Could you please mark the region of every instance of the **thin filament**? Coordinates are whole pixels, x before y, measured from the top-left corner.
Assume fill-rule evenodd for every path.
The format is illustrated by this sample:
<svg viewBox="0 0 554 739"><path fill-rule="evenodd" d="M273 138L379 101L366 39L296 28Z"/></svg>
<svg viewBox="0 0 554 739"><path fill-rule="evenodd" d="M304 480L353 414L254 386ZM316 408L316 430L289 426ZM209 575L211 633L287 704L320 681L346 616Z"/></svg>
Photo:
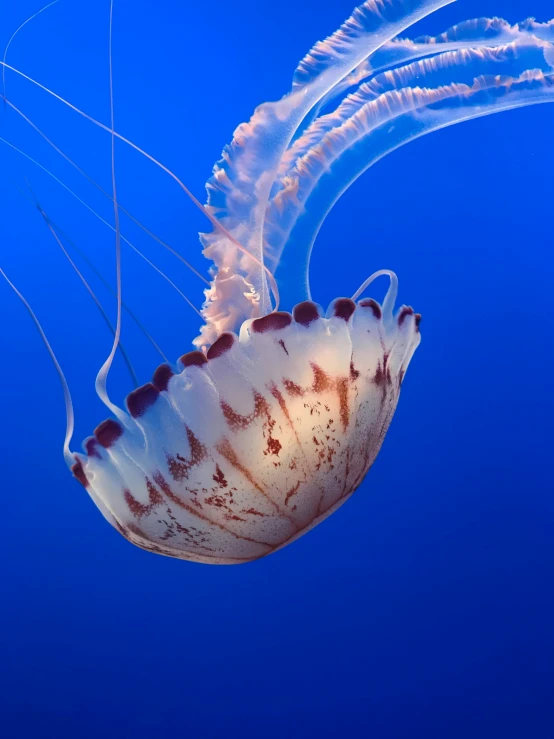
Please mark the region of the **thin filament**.
<svg viewBox="0 0 554 739"><path fill-rule="evenodd" d="M11 281L0 266L0 274L23 303L30 315L52 360L60 380L64 397L66 416L66 429L63 447L63 452L66 463L70 468L74 464L75 459L69 448L72 438L74 430L74 412L72 400L68 384L64 374L55 354L38 319L27 300Z"/></svg>
<svg viewBox="0 0 554 739"><path fill-rule="evenodd" d="M106 197L113 201L113 197L104 189L50 139L46 135L43 131L16 106L10 101L4 98L4 102L11 108L29 124L50 146ZM119 204L119 210L122 212L141 229L176 257L190 270L206 284L209 286L210 282L180 254L146 227L128 211ZM20 152L25 156L33 161L26 153ZM16 149L14 145L4 142ZM80 201L87 207L85 203Z"/></svg>
<svg viewBox="0 0 554 739"><path fill-rule="evenodd" d="M36 166L47 174L99 220L111 230L115 232L115 227L107 221L85 201L80 197L60 179L49 170L29 155L4 138L0 137L0 141L30 161ZM137 253L143 260L164 278L199 316L203 319L203 317L191 300L187 297L167 275L149 259L131 242L121 234L121 240ZM168 361L157 345L123 301L123 306L151 342L156 350L160 353L164 361ZM73 247L91 267L109 289L111 290L110 286L86 256L72 243ZM62 229L56 226L59 232L69 241L67 235L63 233ZM53 221L49 218L50 223L55 225ZM166 247L172 251L171 247Z"/></svg>
<svg viewBox="0 0 554 739"><path fill-rule="evenodd" d="M111 411L121 420L126 419L126 414L110 401L107 391L107 380L120 340L121 333L122 301L121 258L121 246L119 212L117 200L117 194L115 168L115 148L113 80L112 40L113 20L113 0L110 0L109 30L109 79L110 101L111 143L111 174L114 211L115 237L116 272L117 308L116 328L111 350L106 360L98 372L95 385L98 396Z"/></svg>
<svg viewBox="0 0 554 739"><path fill-rule="evenodd" d="M114 295L116 294L113 288L94 264L87 256L50 217L46 216L47 220L68 243L71 247L85 262L107 289ZM123 307L128 314L161 357L166 364L169 360L138 318L123 301ZM77 196L50 172L40 164L8 142L0 137L0 141L4 142L25 156L57 181L101 220L113 230L113 226L105 221L93 210ZM19 192L35 207L37 203L36 198L32 199L29 195L16 185ZM146 260L146 257L137 249L125 239L123 239L141 256ZM171 281L161 271L160 272L170 283ZM153 263L152 265L154 269L158 269ZM178 288L174 288L179 292Z"/></svg>
<svg viewBox="0 0 554 739"><path fill-rule="evenodd" d="M270 287L274 296L275 304L273 311L278 310L279 304L279 290L273 274L266 265L237 241L225 228L200 202L175 174L159 161L128 139L95 119L72 104L42 84L3 61L2 65L38 87L52 96L83 117L128 145L164 171L177 183L197 208L201 210L210 221L213 227L221 231L234 246L251 259L266 273ZM4 98L8 104L8 99Z"/></svg>
<svg viewBox="0 0 554 739"><path fill-rule="evenodd" d="M26 25L43 12L57 3L60 0L53 0L49 3L40 9L24 21L13 33L8 41L4 50L3 59L3 63L5 64L9 48L15 37ZM5 85L5 66L3 66L2 73L2 92L5 101L6 86Z"/></svg>
<svg viewBox="0 0 554 739"><path fill-rule="evenodd" d="M78 268L64 246L45 212L44 212L37 203L37 208L43 217L49 229L54 237L60 248L79 278L82 282L85 288L92 298L109 328L112 334L115 334L114 328L101 303L83 275ZM138 388L138 379L129 357L122 343L120 341L119 348L134 384Z"/></svg>

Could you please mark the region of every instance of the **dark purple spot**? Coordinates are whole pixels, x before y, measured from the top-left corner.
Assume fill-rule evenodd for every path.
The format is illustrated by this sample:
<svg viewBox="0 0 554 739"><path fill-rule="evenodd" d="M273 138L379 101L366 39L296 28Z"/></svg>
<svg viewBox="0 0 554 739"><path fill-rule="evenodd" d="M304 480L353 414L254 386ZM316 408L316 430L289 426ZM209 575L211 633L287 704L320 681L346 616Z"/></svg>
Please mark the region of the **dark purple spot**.
<svg viewBox="0 0 554 739"><path fill-rule="evenodd" d="M85 474L82 464L78 459L72 467L71 466L71 471L73 475L85 488L88 487L88 481Z"/></svg>
<svg viewBox="0 0 554 739"><path fill-rule="evenodd" d="M216 474L213 475L213 479L221 488L225 488L229 485L223 473L218 464L216 464Z"/></svg>
<svg viewBox="0 0 554 739"><path fill-rule="evenodd" d="M252 324L252 328L255 333L264 333L269 331L280 330L290 325L292 321L292 316L286 312L275 312L258 319L254 320Z"/></svg>
<svg viewBox="0 0 554 739"><path fill-rule="evenodd" d="M161 364L155 371L153 375L152 382L153 384L160 392L167 391L169 382L171 378L174 374L172 370L168 364Z"/></svg>
<svg viewBox="0 0 554 739"><path fill-rule="evenodd" d="M351 361L350 364L350 378L352 381L356 381L359 377L360 376L360 372L355 368L353 361Z"/></svg>
<svg viewBox="0 0 554 739"><path fill-rule="evenodd" d="M211 360L219 357L231 349L235 341L235 338L233 334L225 332L214 342L207 352L207 359Z"/></svg>
<svg viewBox="0 0 554 739"><path fill-rule="evenodd" d="M136 418L142 416L156 401L159 395L159 391L152 383L148 383L133 391L127 396L126 403L128 410L132 417Z"/></svg>
<svg viewBox="0 0 554 739"><path fill-rule="evenodd" d="M378 363L373 381L375 384L379 386L384 385L386 377L380 363Z"/></svg>
<svg viewBox="0 0 554 739"><path fill-rule="evenodd" d="M360 307L367 307L371 309L376 319L381 319L382 313L380 306L374 299L371 298L363 300L359 302Z"/></svg>
<svg viewBox="0 0 554 739"><path fill-rule="evenodd" d="M333 307L334 316L342 318L343 320L347 322L355 311L356 307L355 303L350 299L346 298L342 298L335 301Z"/></svg>
<svg viewBox="0 0 554 739"><path fill-rule="evenodd" d="M320 315L316 304L310 301L306 301L294 306L293 312L294 320L301 325L308 326L320 317Z"/></svg>
<svg viewBox="0 0 554 739"><path fill-rule="evenodd" d="M207 359L203 352L199 351L193 351L183 355L180 360L184 367L196 366L200 367L207 363Z"/></svg>
<svg viewBox="0 0 554 739"><path fill-rule="evenodd" d="M415 321L415 325L418 332L419 332L420 322L421 324L421 318L422 318L421 314L418 313L414 315Z"/></svg>
<svg viewBox="0 0 554 739"><path fill-rule="evenodd" d="M414 312L412 308L408 306L404 306L401 310L398 319L398 325L401 326L408 315L413 315Z"/></svg>
<svg viewBox="0 0 554 739"><path fill-rule="evenodd" d="M86 439L84 444L86 452L89 457L93 457L102 458L98 450L98 443L97 439L93 437L88 437L90 438Z"/></svg>
<svg viewBox="0 0 554 739"><path fill-rule="evenodd" d="M123 428L120 423L113 419L107 419L107 420L98 425L94 431L94 434L99 443L106 449L111 447L123 433Z"/></svg>

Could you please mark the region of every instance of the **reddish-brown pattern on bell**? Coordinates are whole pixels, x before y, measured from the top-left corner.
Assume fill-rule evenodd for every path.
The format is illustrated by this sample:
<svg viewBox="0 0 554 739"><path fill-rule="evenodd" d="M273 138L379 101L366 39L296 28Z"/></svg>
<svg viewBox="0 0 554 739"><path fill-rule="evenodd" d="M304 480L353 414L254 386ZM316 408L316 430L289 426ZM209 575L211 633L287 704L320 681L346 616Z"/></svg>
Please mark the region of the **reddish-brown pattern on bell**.
<svg viewBox="0 0 554 739"><path fill-rule="evenodd" d="M218 339L206 355L196 351L182 357L183 371L174 375L166 364L155 373L163 390L151 382L129 394L127 404L131 418L125 429L117 420L104 421L86 443L87 457L80 456L73 473L104 507L118 529L132 542L153 552L210 563L238 563L260 558L293 541L335 510L360 484L379 450L397 402L402 377L419 339L416 317L410 309L402 309L387 330L378 304L364 302L357 307L347 298L333 302L326 319L313 302L302 303L293 310L294 320L286 313L255 320L239 339L228 332ZM218 363L232 349L229 362Z"/></svg>

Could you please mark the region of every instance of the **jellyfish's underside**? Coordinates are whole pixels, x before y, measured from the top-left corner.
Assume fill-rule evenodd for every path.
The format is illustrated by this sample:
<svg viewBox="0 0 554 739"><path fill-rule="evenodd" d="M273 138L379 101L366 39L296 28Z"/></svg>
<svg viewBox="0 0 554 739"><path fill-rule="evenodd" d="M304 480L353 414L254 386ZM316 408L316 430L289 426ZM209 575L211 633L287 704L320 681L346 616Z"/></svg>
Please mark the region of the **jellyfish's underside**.
<svg viewBox="0 0 554 739"><path fill-rule="evenodd" d="M311 251L321 223L338 198L362 172L395 148L436 129L509 108L554 100L554 24L529 20L513 26L497 18L467 21L435 37L423 37L412 41L398 37L406 28L452 0L367 0L335 34L315 46L296 69L291 93L278 102L259 106L249 123L240 125L208 183L208 211L221 227L201 236L205 254L214 264L203 310L204 323L194 351L181 358L176 367L160 366L151 382L128 395L126 412L101 424L84 444L85 454L75 454L72 470L109 522L131 542L149 551L198 562L228 564L256 560L290 543L338 508L359 486L377 456L395 410L404 375L419 341L419 315L405 305L394 311L396 277L382 306L372 299L335 299L325 315L311 299L308 276ZM276 275L282 301L292 312L273 312L266 270Z"/></svg>

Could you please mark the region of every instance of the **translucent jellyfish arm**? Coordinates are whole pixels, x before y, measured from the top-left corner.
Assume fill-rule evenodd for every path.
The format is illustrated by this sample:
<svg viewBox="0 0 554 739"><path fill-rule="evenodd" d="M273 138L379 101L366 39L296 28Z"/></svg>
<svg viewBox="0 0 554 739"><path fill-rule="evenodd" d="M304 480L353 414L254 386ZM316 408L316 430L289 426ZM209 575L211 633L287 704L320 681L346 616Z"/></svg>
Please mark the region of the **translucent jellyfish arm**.
<svg viewBox="0 0 554 739"><path fill-rule="evenodd" d="M554 42L554 21L542 24L528 21L511 26L504 20L496 18L482 18L461 23L434 37L425 36L413 41L406 39L393 39L368 58L349 75L336 85L320 103L321 107L329 105L338 98L340 102L345 92L356 88L365 80L371 78L381 80L381 85L374 92L376 98L383 90L383 82L397 77L379 73L403 64L409 69L408 62L462 49L486 48L491 50L517 42L523 45L543 40L548 44ZM330 115L320 115L290 146L281 159L278 176L272 191L273 197L283 188L283 180L295 164L331 129L347 119L351 113L348 106L341 106ZM369 102L370 88L366 88L363 102ZM279 254L274 254L275 258L279 259ZM446 84L453 80L445 79Z"/></svg>
<svg viewBox="0 0 554 739"><path fill-rule="evenodd" d="M279 257L277 275L284 305L293 304L310 296L308 277L310 254L317 234L327 214L341 195L359 175L389 153L426 133L470 119L521 106L554 101L554 46L532 36L525 44L517 42L493 48L461 49L421 60L378 75L347 97L333 113L316 120L303 136L311 137L312 144L294 163L282 180L282 188L272 198L267 211L264 234L270 251Z"/></svg>
<svg viewBox="0 0 554 739"><path fill-rule="evenodd" d="M512 25L503 19L495 17L468 20L453 26L437 36L422 36L412 40L408 38L395 38L383 45L377 52L366 59L330 91L320 103L321 107L352 88L357 87L360 83L382 71L418 59L449 51L485 45L491 48L495 46L508 44L513 41L526 42L531 36L554 43L554 20L546 23L539 23L531 19ZM286 156L293 154L290 149Z"/></svg>
<svg viewBox="0 0 554 739"><path fill-rule="evenodd" d="M292 92L280 101L259 106L248 123L241 124L235 132L232 143L226 147L207 184L209 209L229 234L240 243L253 258L237 249L223 230L215 229L212 233L201 235L205 256L214 262L212 285L207 291L203 313L206 323L195 345L202 347L211 344L218 334L226 330L233 330L243 320L267 313L271 309L264 271L264 250L263 225L270 194L277 175L281 159L300 125L313 107L366 58L417 21L454 0L366 0L338 30L324 41L317 43L302 61L295 72Z"/></svg>

